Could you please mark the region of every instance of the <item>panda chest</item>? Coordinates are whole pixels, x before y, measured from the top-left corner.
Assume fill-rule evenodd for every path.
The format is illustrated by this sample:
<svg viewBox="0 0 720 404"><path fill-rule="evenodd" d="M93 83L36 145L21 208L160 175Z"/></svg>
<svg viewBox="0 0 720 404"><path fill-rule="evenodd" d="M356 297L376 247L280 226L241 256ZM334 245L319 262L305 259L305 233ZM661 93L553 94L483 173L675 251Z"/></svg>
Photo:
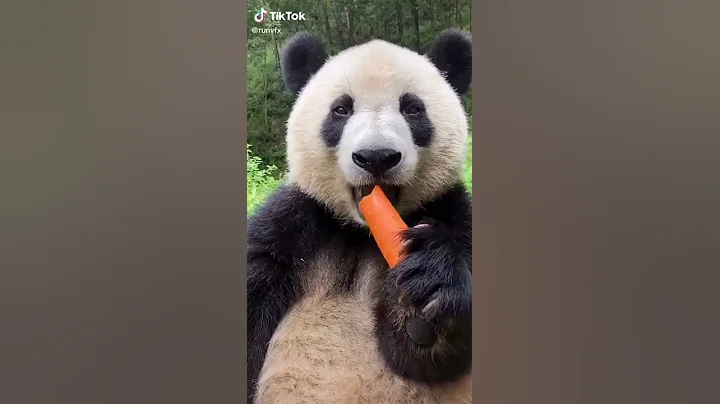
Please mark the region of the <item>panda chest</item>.
<svg viewBox="0 0 720 404"><path fill-rule="evenodd" d="M313 367L317 368L321 358L332 358L332 363L343 357L358 358L375 348L373 308L388 269L382 257L371 250L351 251L328 248L309 263L301 283L303 298L294 305L276 330L273 341L290 341L298 346L304 347L304 352L315 352L316 358Z"/></svg>
<svg viewBox="0 0 720 404"><path fill-rule="evenodd" d="M376 248L339 248L330 245L308 263L302 275L301 284L305 298L313 298L324 297L330 299L334 297L341 296L346 299L356 299L360 301L371 300L375 299L388 270L387 265Z"/></svg>
<svg viewBox="0 0 720 404"><path fill-rule="evenodd" d="M303 298L294 305L282 321L275 333L273 341L278 349L283 343L299 348L286 359L300 360L307 355L308 364L314 369L342 363L344 358L359 358L363 355L367 355L375 346L373 309L383 280L388 270L381 256L376 256L371 253L363 254L352 254L338 249L328 249L317 256L315 260L310 262L301 285L303 289Z"/></svg>
<svg viewBox="0 0 720 404"><path fill-rule="evenodd" d="M337 404L355 402L370 381L376 380L386 372L376 348L374 333L373 303L387 267L375 257L351 256L339 256L330 250L322 253L306 267L306 277L302 283L304 298L295 304L280 323L270 342L262 372L259 379L256 403L293 403L303 397L309 402Z"/></svg>

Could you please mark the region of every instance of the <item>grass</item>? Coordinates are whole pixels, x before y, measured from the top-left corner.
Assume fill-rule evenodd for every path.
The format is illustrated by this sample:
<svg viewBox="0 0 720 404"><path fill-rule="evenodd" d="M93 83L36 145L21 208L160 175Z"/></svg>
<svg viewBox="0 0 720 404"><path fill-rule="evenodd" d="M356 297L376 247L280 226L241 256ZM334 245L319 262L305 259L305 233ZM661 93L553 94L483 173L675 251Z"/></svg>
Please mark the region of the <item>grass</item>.
<svg viewBox="0 0 720 404"><path fill-rule="evenodd" d="M263 164L262 159L252 153L251 147L248 143L247 148L247 212L249 216L272 192L277 187L283 182L282 176L277 175L277 167ZM472 192L472 151L470 146L463 174L463 180L467 187L469 192ZM469 145L472 146L472 136L469 139Z"/></svg>

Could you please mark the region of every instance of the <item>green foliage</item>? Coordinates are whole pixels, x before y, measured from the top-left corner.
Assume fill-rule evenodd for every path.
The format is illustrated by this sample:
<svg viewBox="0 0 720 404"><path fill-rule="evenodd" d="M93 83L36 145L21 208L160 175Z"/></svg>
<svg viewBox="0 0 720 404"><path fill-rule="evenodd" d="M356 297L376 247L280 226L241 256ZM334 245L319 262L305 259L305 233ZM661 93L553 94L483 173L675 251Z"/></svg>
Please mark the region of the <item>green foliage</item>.
<svg viewBox="0 0 720 404"><path fill-rule="evenodd" d="M247 143L247 210L248 216L260 204L268 197L271 192L280 185L282 179L276 178L277 167L273 165L265 165L260 157L253 154L251 150L251 145Z"/></svg>
<svg viewBox="0 0 720 404"><path fill-rule="evenodd" d="M247 111L248 140L253 146L253 150L267 163L281 168L285 168L285 124L292 106L293 100L291 95L284 88L279 74L275 65L275 60L272 50L265 50L264 54L257 52L254 58L248 57L248 69L247 82L248 88Z"/></svg>
<svg viewBox="0 0 720 404"><path fill-rule="evenodd" d="M463 181L467 187L468 191L472 194L472 136L468 141L469 146L467 159L465 163L465 169L463 172Z"/></svg>
<svg viewBox="0 0 720 404"><path fill-rule="evenodd" d="M279 67L279 56L284 42L298 31L311 31L323 40L330 56L348 47L362 43L374 38L383 39L425 53L440 31L450 27L460 28L468 32L472 32L471 15L472 0L433 0L426 2L415 0L349 0L344 2L325 0L248 0L247 16L248 28L247 59L247 84L248 94L247 105L248 143L252 144L252 152L248 147L248 212L252 210L282 178L282 173L286 170L285 145L286 122L293 103L293 97L285 90ZM261 25L252 19L262 6L267 11L301 12L305 14L306 21L274 21L268 17ZM462 99L466 110L471 112L473 95L469 91ZM252 32L253 28L277 28L271 32ZM465 180L471 181L471 166L465 172Z"/></svg>

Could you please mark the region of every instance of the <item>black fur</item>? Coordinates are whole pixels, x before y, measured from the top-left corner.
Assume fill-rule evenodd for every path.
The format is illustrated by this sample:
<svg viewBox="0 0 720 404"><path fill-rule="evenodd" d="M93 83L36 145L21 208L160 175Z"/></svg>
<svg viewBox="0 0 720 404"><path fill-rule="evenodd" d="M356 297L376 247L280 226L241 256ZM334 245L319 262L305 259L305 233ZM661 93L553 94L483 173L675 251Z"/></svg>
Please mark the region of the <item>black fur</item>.
<svg viewBox="0 0 720 404"><path fill-rule="evenodd" d="M334 147L338 145L342 136L343 130L348 120L353 112L354 100L350 95L344 94L333 101L321 128L321 135L325 144L329 147ZM342 108L348 113L342 114L337 112L337 108Z"/></svg>
<svg viewBox="0 0 720 404"><path fill-rule="evenodd" d="M428 384L436 384L454 381L467 374L471 367L471 309L472 299L471 284L472 246L471 202L462 185L458 185L436 200L426 205L422 211L408 219L408 223L426 223L427 227L411 228L404 235L410 243L406 250L406 257L386 278L382 297L378 302L375 310L377 323L376 334L378 338L380 351L387 364L395 373L412 380ZM412 341L407 333L405 325L415 314L433 324L439 337L432 346L421 346ZM433 309L423 315L422 310L433 299L438 299Z"/></svg>
<svg viewBox="0 0 720 404"><path fill-rule="evenodd" d="M470 37L461 31L454 29L448 29L439 34L434 44L427 55L440 71L446 74L446 79L459 95L463 95L469 88L472 76L472 43Z"/></svg>
<svg viewBox="0 0 720 404"><path fill-rule="evenodd" d="M417 213L404 217L407 224L413 226L429 218L437 225L428 229L412 229L407 233L411 240L407 260L392 271L385 281L385 290L376 310L379 347L390 369L403 376L421 382L432 383L457 379L469 369L470 357L469 305L471 300L470 277L471 249L470 201L461 184L434 202L427 204ZM248 227L248 403L254 393L269 341L282 318L293 304L302 297L301 280L306 274L306 264L318 253L320 246L332 246L346 261L347 272L337 278L336 293L348 293L355 280L357 257L380 253L367 230L352 224L342 224L334 218L330 211L292 185L284 185L249 219ZM445 293L433 321L446 326L440 331L443 336L434 347L419 349L412 345L404 332L391 326L397 319L391 317L390 308L398 302L393 299L400 290L418 302L438 289ZM434 359L428 355L431 349L446 349L453 354L438 353Z"/></svg>
<svg viewBox="0 0 720 404"><path fill-rule="evenodd" d="M300 92L310 79L324 64L328 57L322 42L316 35L308 32L299 32L286 42L281 53L281 72L287 89L295 96Z"/></svg>
<svg viewBox="0 0 720 404"><path fill-rule="evenodd" d="M407 93L400 97L399 104L400 111L409 127L415 144L420 147L428 147L432 140L434 133L434 127L426 112L424 103L418 96L412 93Z"/></svg>

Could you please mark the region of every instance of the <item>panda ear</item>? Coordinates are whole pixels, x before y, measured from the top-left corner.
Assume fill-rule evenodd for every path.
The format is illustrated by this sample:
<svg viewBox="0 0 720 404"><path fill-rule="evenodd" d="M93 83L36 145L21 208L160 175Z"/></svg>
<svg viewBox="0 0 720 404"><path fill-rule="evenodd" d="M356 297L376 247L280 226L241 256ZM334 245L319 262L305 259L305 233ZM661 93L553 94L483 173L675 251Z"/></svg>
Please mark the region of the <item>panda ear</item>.
<svg viewBox="0 0 720 404"><path fill-rule="evenodd" d="M308 32L299 32L289 39L284 46L281 55L281 72L287 89L296 97L302 88L306 85L312 75L316 73L323 65L328 57L322 42L316 35Z"/></svg>
<svg viewBox="0 0 720 404"><path fill-rule="evenodd" d="M459 95L463 95L469 88L472 77L472 46L471 37L462 31L455 29L447 29L439 34L427 55L427 56L438 69L445 74L446 79L449 83Z"/></svg>

